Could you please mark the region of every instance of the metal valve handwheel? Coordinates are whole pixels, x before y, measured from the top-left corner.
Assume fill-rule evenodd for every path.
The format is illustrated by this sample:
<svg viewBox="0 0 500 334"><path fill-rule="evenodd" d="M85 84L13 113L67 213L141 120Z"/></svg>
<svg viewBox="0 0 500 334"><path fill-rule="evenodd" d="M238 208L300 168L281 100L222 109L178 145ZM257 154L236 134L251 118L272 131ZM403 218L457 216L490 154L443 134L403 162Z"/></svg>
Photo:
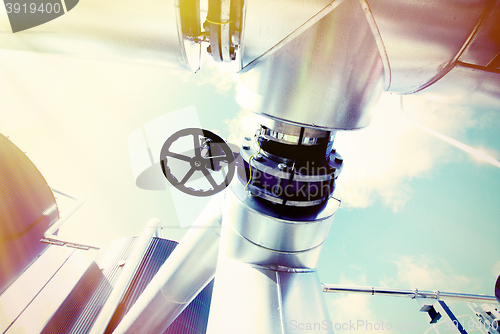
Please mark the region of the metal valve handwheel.
<svg viewBox="0 0 500 334"><path fill-rule="evenodd" d="M162 148L160 158L162 170L168 181L175 187L185 193L195 196L210 196L219 192L226 188L231 181L235 173L234 162L234 155L230 148L223 139L210 131L198 128L186 128L175 133L167 139ZM194 149L194 156L190 156L183 154L175 153L171 151L172 143L183 137L192 137ZM211 186L209 189L194 189L185 185L189 180L193 180L195 172L201 172ZM189 163L187 171L179 173L180 178L173 175L169 164L170 159L175 159ZM220 173L223 178L222 182L218 183L215 179L212 173ZM227 175L224 173L227 165Z"/></svg>

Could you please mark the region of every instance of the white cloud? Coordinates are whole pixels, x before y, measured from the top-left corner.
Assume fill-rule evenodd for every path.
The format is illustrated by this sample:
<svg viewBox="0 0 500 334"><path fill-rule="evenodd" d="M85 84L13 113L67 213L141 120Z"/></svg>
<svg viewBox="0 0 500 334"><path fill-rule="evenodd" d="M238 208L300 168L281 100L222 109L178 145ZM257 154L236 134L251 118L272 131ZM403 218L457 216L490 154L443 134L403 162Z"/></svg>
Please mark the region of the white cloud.
<svg viewBox="0 0 500 334"><path fill-rule="evenodd" d="M344 207L361 208L371 206L378 198L397 212L412 196L410 179L417 177L431 177L430 171L444 163L460 159L456 152L450 145L439 140L410 124L400 108L400 96L384 94L375 110L372 122L367 128L357 131L338 132L334 145L344 158L344 169L338 180L338 189ZM405 102L405 109L413 120L458 139L462 139L466 129L483 125L484 119L476 119L473 111L467 107L451 106L412 97L411 101Z"/></svg>
<svg viewBox="0 0 500 334"><path fill-rule="evenodd" d="M229 120L225 122L229 130L228 142L239 145L245 136L249 136L252 137L258 128L258 118L257 114L247 110L242 109L238 112L236 116Z"/></svg>
<svg viewBox="0 0 500 334"><path fill-rule="evenodd" d="M225 94L230 93L231 95L235 95L238 78L237 69L235 68L235 64L217 63L208 55L203 62L200 70L196 73L191 73L187 71L177 71L176 74L184 81L196 84L198 86L204 85L206 84L214 86L219 94Z"/></svg>
<svg viewBox="0 0 500 334"><path fill-rule="evenodd" d="M492 274L495 276L493 277L498 277L500 274L500 261L499 261L495 263L492 269Z"/></svg>
<svg viewBox="0 0 500 334"><path fill-rule="evenodd" d="M381 328L374 330L377 326L381 326L382 322L387 324L387 321L375 315L370 298L374 298L370 295L360 294L336 294L327 298L327 304L331 317L332 322L336 325L335 333L339 334L344 333L350 333L354 331L356 333L390 333L392 332ZM353 286L366 285L366 276L362 274L354 281L346 278L343 273L338 284Z"/></svg>
<svg viewBox="0 0 500 334"><path fill-rule="evenodd" d="M477 118L473 109L463 106L451 105L414 96L405 96L403 99L405 113L413 121L427 127L452 137L458 137L464 134L467 129L484 125L485 119Z"/></svg>
<svg viewBox="0 0 500 334"><path fill-rule="evenodd" d="M392 262L397 266L397 273L395 278L386 278L381 281L381 285L397 288L412 289L417 288L420 290L437 290L451 292L467 291L471 284L473 283L471 279L465 276L456 274L445 260L437 258L431 258L424 256L402 256Z"/></svg>

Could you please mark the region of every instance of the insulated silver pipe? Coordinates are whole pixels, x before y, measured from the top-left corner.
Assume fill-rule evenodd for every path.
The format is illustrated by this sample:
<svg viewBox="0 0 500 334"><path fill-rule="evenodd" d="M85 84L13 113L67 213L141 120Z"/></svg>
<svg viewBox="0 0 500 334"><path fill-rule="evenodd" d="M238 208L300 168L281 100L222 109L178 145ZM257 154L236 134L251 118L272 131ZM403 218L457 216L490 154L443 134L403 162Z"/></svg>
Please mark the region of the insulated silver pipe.
<svg viewBox="0 0 500 334"><path fill-rule="evenodd" d="M378 288L380 287L366 287L350 286L327 284L322 284L323 292L344 293L355 293L377 295L397 297L416 298L427 298L439 300L469 302L476 302L497 303L496 297L482 294L473 294L455 293L436 291L421 291L417 289L412 290L406 289Z"/></svg>
<svg viewBox="0 0 500 334"><path fill-rule="evenodd" d="M296 333L297 324L306 322L330 324L330 318L317 272L315 268L325 240L340 202L332 197L322 206L307 210L292 210L301 208L285 208L265 202L245 191L244 185L234 181L227 190L227 196L218 262L207 331L208 334L231 333L236 332L240 334L275 334ZM334 333L331 327L321 329L309 333Z"/></svg>
<svg viewBox="0 0 500 334"><path fill-rule="evenodd" d="M152 280L131 309L123 319L113 333L145 333L154 334L163 332L214 277L219 249L220 229L222 219L220 207L223 193L211 200L193 225Z"/></svg>
<svg viewBox="0 0 500 334"><path fill-rule="evenodd" d="M98 316L89 334L103 334L109 323L129 285L139 265L148 246L160 223L158 219L151 219L142 233L135 246L130 256L127 260L119 277L111 293Z"/></svg>

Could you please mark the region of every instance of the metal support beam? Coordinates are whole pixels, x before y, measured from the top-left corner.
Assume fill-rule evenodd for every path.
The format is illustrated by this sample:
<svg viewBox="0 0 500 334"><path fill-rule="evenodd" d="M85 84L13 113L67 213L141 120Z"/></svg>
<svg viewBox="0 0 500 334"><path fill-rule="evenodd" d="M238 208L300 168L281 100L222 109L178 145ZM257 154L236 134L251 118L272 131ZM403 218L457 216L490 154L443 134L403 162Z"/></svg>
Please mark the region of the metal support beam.
<svg viewBox="0 0 500 334"><path fill-rule="evenodd" d="M387 296L412 298L410 299L419 298L426 298L438 300L469 302L498 303L495 297L493 296L482 294L469 294L435 291L421 291L417 289L412 290L408 289L398 289L374 287L346 286L342 285L322 284L323 288L323 292L346 293L356 293Z"/></svg>

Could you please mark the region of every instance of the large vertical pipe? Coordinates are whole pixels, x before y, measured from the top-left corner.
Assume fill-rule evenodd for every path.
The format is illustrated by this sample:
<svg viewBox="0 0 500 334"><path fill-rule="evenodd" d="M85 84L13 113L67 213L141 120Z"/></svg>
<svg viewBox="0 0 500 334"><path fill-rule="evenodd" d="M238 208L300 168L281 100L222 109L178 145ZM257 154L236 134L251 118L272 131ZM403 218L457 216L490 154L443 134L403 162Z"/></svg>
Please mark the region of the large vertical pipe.
<svg viewBox="0 0 500 334"><path fill-rule="evenodd" d="M214 288L207 334L229 333L248 334L258 333L263 334L329 334L333 333L333 328L316 270L288 271L275 270L224 259L219 260L217 270L217 276Z"/></svg>
<svg viewBox="0 0 500 334"><path fill-rule="evenodd" d="M217 269L207 333L214 334L235 332L247 334L256 333L262 334L307 333L333 333L331 322L315 267L339 204L337 199L331 198L319 210L309 210L300 217L287 214L291 207L280 211L274 205L248 195L242 184L234 183L228 189ZM308 323L317 325L311 328L304 325Z"/></svg>
<svg viewBox="0 0 500 334"><path fill-rule="evenodd" d="M211 200L193 225L152 280L131 309L122 320L113 333L143 333L154 334L163 332L214 277L219 247L220 231L222 218L220 209L222 193Z"/></svg>

